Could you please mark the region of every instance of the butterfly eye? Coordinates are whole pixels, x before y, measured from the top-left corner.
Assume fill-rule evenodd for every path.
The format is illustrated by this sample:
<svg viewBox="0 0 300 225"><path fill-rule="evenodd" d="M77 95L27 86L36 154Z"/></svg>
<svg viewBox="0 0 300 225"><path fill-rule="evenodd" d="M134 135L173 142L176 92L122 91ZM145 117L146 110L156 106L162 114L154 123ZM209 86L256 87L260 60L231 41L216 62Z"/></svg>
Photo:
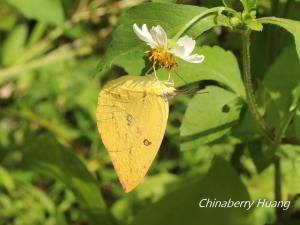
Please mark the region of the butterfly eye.
<svg viewBox="0 0 300 225"><path fill-rule="evenodd" d="M152 142L147 139L144 139L143 143L146 147L147 146L151 145Z"/></svg>

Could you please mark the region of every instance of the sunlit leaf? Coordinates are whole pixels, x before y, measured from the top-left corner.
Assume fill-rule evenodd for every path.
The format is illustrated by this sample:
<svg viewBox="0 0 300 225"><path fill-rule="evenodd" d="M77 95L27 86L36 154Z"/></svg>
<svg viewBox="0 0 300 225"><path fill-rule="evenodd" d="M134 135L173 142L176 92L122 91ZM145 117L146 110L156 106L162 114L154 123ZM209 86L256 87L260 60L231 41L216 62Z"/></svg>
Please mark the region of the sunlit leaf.
<svg viewBox="0 0 300 225"><path fill-rule="evenodd" d="M44 22L59 26L62 26L64 21L64 13L61 1L59 0L7 0L9 3L21 11L26 17L35 19Z"/></svg>
<svg viewBox="0 0 300 225"><path fill-rule="evenodd" d="M190 102L184 116L180 130L180 134L183 138L183 143L182 141L181 147L183 150L195 148L200 145L213 141L221 137L226 134L239 118L240 111L242 106L241 100L234 94L219 87L211 86L204 89L202 94L198 92L195 96Z"/></svg>
<svg viewBox="0 0 300 225"><path fill-rule="evenodd" d="M13 29L3 43L2 51L1 53L3 65L7 66L8 65L12 64L16 59L22 52L24 50L25 44L27 37L28 29L27 25L23 24L20 24L13 28Z"/></svg>

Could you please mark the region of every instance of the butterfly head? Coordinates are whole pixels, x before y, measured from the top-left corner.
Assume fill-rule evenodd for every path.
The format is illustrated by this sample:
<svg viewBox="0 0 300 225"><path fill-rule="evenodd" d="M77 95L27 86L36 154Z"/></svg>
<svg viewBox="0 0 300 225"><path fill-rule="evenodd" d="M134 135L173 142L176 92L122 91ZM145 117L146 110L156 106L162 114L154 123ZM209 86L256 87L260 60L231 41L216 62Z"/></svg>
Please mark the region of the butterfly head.
<svg viewBox="0 0 300 225"><path fill-rule="evenodd" d="M166 101L170 98L175 96L176 94L176 90L173 83L168 81L163 81L157 80L153 83L152 88L153 92L158 95L163 97Z"/></svg>

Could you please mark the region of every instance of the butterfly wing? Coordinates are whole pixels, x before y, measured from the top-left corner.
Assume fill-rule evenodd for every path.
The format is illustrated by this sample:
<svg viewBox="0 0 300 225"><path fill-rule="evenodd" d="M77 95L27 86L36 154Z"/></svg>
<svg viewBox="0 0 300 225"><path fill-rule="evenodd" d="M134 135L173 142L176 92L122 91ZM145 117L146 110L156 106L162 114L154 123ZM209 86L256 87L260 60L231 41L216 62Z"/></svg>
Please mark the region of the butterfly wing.
<svg viewBox="0 0 300 225"><path fill-rule="evenodd" d="M98 129L101 135L102 140L109 154L121 184L125 192L131 191L135 186L139 184L147 172L159 149L165 132L168 115L168 102L145 87L149 78L145 77L128 76L124 76L107 84L102 90L99 95L97 111L97 121Z"/></svg>

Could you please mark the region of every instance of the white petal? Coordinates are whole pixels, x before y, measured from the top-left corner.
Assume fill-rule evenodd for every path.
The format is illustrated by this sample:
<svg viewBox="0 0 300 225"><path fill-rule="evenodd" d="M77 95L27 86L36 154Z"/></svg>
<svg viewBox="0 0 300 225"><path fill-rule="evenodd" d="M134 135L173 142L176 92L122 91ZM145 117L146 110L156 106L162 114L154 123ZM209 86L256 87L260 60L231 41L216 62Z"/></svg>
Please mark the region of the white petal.
<svg viewBox="0 0 300 225"><path fill-rule="evenodd" d="M150 46L152 47L156 47L157 45L155 41L153 40L151 35L148 30L147 25L145 24L142 25L142 29L140 29L135 23L133 26L133 29L135 33L138 37L140 39L145 42Z"/></svg>
<svg viewBox="0 0 300 225"><path fill-rule="evenodd" d="M184 47L179 45L174 45L176 46L169 50L171 51L168 52L172 53L176 56L180 58L184 58L185 56L185 49Z"/></svg>
<svg viewBox="0 0 300 225"><path fill-rule="evenodd" d="M150 33L152 37L152 38L158 45L159 46L163 46L161 47L167 48L167 43L168 41L166 33L163 28L159 25L158 26L154 26L151 28Z"/></svg>
<svg viewBox="0 0 300 225"><path fill-rule="evenodd" d="M182 57L179 57L186 61L192 63L202 63L204 61L205 57L206 56L202 55L194 54L195 55L190 55Z"/></svg>
<svg viewBox="0 0 300 225"><path fill-rule="evenodd" d="M191 54L195 47L196 42L194 41L196 40L194 40L188 36L184 36L184 37L179 38L176 43L176 44L184 47L185 49L185 55L187 55Z"/></svg>

